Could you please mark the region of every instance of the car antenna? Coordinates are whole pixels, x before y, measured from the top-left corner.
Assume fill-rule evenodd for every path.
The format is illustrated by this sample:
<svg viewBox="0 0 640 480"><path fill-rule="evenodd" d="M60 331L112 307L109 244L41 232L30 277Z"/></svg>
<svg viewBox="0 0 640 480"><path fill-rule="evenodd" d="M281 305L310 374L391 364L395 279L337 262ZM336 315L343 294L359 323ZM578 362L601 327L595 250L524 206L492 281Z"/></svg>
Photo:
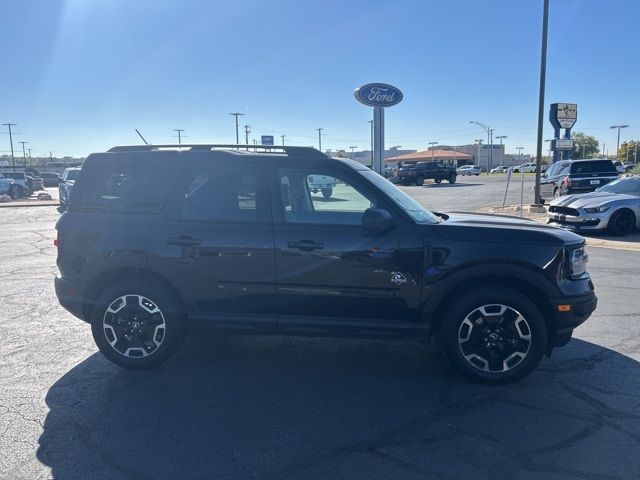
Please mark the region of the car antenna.
<svg viewBox="0 0 640 480"><path fill-rule="evenodd" d="M145 145L149 145L149 144L146 140L138 130L137 127L135 130L137 134L138 134L145 144Z"/></svg>

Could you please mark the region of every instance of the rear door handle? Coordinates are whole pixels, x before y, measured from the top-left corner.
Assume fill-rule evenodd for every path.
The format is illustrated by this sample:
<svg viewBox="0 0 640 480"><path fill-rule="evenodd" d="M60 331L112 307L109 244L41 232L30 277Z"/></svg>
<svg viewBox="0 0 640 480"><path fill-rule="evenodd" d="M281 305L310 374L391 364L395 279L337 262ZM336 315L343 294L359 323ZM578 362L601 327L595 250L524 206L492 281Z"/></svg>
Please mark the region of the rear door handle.
<svg viewBox="0 0 640 480"><path fill-rule="evenodd" d="M315 242L310 240L302 240L300 241L289 241L287 245L291 249L298 249L304 251L312 251L318 249L323 249L323 244L319 242Z"/></svg>
<svg viewBox="0 0 640 480"><path fill-rule="evenodd" d="M172 237L167 240L167 244L172 245L182 246L183 247L200 245L201 241L200 239L195 238L188 236L181 236L177 237Z"/></svg>

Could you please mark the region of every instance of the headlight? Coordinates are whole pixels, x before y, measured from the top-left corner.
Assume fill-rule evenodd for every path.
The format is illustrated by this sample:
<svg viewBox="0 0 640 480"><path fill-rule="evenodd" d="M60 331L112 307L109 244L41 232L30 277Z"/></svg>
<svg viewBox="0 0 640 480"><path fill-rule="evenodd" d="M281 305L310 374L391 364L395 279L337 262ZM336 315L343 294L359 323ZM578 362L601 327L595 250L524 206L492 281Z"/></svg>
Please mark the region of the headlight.
<svg viewBox="0 0 640 480"><path fill-rule="evenodd" d="M584 246L567 251L567 276L570 278L575 279L580 277L586 273L587 269L588 256L585 250Z"/></svg>
<svg viewBox="0 0 640 480"><path fill-rule="evenodd" d="M607 206L601 206L597 207L585 208L585 211L589 213L601 213L607 211L611 207Z"/></svg>

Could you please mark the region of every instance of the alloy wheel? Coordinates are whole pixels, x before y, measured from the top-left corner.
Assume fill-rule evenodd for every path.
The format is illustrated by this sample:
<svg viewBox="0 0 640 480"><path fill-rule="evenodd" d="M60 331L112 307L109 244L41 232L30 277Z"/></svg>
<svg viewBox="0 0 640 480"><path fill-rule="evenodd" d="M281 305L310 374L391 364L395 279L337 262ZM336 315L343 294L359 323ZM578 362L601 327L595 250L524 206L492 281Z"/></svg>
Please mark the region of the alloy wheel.
<svg viewBox="0 0 640 480"><path fill-rule="evenodd" d="M465 317L458 330L458 343L460 352L465 360L474 367L485 372L502 373L510 370L523 362L531 347L532 339L531 329L529 324L522 314L513 308L503 304L488 304L476 308Z"/></svg>
<svg viewBox="0 0 640 480"><path fill-rule="evenodd" d="M133 294L128 294L117 298L110 303L105 312L103 319L103 331L108 342L114 350L125 357L134 358L146 357L156 352L163 343L166 332L166 325L164 315L154 302L144 296Z"/></svg>

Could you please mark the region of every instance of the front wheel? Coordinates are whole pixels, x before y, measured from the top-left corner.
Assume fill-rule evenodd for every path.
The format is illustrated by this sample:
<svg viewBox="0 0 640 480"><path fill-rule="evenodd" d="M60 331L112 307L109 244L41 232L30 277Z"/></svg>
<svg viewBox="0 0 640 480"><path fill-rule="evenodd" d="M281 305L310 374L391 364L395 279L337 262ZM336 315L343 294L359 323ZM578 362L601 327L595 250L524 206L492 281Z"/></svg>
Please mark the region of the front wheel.
<svg viewBox="0 0 640 480"><path fill-rule="evenodd" d="M157 367L171 356L182 345L186 332L186 317L180 299L168 288L161 283L151 280L125 280L106 289L98 299L91 315L92 333L96 344L104 356L113 363L126 369L143 370Z"/></svg>
<svg viewBox="0 0 640 480"><path fill-rule="evenodd" d="M324 199L328 199L332 196L333 188L323 188L322 190L322 194Z"/></svg>
<svg viewBox="0 0 640 480"><path fill-rule="evenodd" d="M475 382L493 384L502 384L517 381L535 369L541 360L547 343L547 332L545 322L535 303L525 296L514 290L504 287L478 288L455 302L446 314L441 332L444 353L447 359L461 374Z"/></svg>
<svg viewBox="0 0 640 480"><path fill-rule="evenodd" d="M626 209L621 209L616 211L615 211L609 220L607 229L610 234L617 236L623 236L632 232L635 228L636 220L634 213L630 210Z"/></svg>
<svg viewBox="0 0 640 480"><path fill-rule="evenodd" d="M14 184L13 186L12 184L9 190L9 195L12 199L16 200L15 199L19 198L20 194L20 191L18 186Z"/></svg>
<svg viewBox="0 0 640 480"><path fill-rule="evenodd" d="M439 184L443 181L439 178L435 178L437 179L434 179L434 182L437 184Z"/></svg>
<svg viewBox="0 0 640 480"><path fill-rule="evenodd" d="M416 179L416 186L422 186L424 183L424 178L422 176L418 176Z"/></svg>

